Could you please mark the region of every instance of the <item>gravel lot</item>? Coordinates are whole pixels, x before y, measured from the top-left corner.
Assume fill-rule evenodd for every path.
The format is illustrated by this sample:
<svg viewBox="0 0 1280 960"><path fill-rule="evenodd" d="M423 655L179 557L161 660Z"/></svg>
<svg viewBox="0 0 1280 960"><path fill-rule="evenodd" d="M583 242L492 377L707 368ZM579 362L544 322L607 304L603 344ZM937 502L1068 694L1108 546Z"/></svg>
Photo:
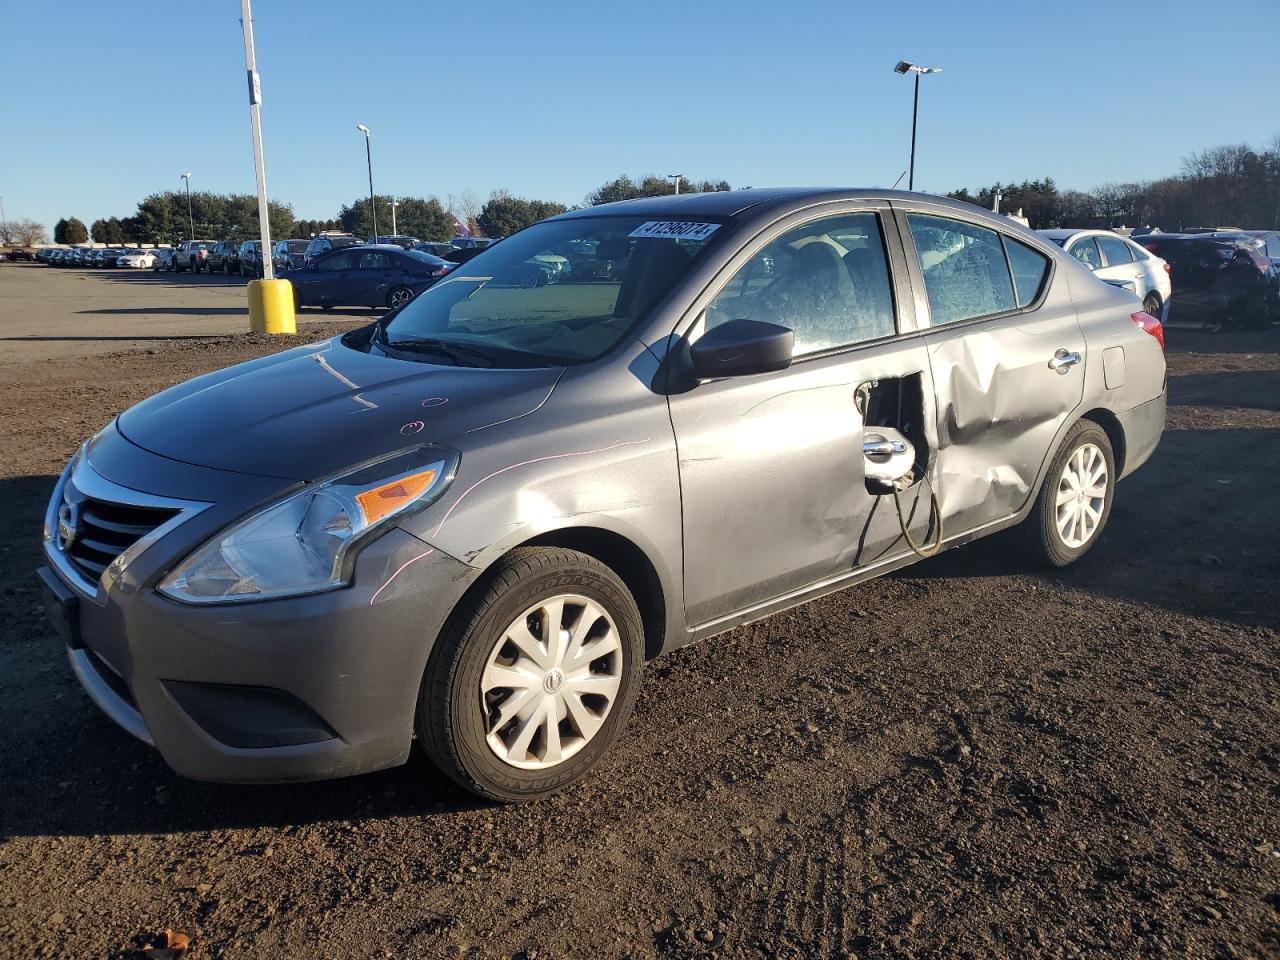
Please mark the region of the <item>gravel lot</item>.
<svg viewBox="0 0 1280 960"><path fill-rule="evenodd" d="M1199 957L1280 957L1280 495L1280 330L1242 335L1170 331L1170 429L1152 462L1121 487L1105 538L1080 566L1053 574L1025 568L989 540L670 655L652 664L630 729L594 777L552 800L516 807L482 806L445 785L419 757L402 769L339 782L281 787L224 787L176 779L152 752L113 727L82 695L41 615L35 581L41 515L55 476L78 442L132 402L192 375L351 326L310 317L296 340L220 335L244 329L243 293L219 280L77 273L0 266L0 488L10 506L0 514L0 719L5 739L0 755L0 956L135 957L168 926L192 934L190 957Z"/></svg>

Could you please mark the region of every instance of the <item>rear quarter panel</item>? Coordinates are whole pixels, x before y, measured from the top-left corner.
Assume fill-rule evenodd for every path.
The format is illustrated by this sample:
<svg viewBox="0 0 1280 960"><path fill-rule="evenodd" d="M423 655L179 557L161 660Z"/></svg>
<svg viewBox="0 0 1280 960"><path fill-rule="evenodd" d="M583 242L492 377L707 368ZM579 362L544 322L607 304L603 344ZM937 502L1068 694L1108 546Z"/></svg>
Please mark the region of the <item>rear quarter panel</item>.
<svg viewBox="0 0 1280 960"><path fill-rule="evenodd" d="M1143 308L1137 297L1099 281L1087 269L1069 264L1065 272L1087 347L1083 411L1105 409L1120 417L1133 409L1162 397L1166 387L1166 365L1164 352L1155 338L1143 331L1130 317ZM1127 438L1125 442L1131 446L1136 438Z"/></svg>

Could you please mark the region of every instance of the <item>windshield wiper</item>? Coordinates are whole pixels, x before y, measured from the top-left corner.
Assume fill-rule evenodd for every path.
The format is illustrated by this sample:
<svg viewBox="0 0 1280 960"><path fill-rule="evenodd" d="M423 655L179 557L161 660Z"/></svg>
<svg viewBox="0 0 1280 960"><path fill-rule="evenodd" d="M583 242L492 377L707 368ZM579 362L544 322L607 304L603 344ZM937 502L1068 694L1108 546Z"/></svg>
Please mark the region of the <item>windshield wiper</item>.
<svg viewBox="0 0 1280 960"><path fill-rule="evenodd" d="M380 342L386 349L411 353L427 353L445 357L459 365L466 365L463 360L480 361L483 366L495 366L495 358L484 350L438 338L405 338L392 341L385 337L385 332Z"/></svg>

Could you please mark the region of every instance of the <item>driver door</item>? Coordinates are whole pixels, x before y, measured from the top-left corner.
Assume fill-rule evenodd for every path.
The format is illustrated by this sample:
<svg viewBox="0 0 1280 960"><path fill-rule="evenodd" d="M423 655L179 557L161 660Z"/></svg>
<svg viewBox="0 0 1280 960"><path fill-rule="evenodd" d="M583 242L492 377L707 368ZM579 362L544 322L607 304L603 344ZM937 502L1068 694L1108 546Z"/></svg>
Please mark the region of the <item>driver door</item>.
<svg viewBox="0 0 1280 960"><path fill-rule="evenodd" d="M814 219L811 213L789 218L737 255L701 302L685 339L693 341L717 324L739 318L774 322L795 331L795 360L786 371L704 381L668 399L678 451L682 498L686 612L690 625L705 626L903 551L893 500L869 493L864 473L863 420L857 397L860 385L913 377L927 408L917 420L932 433L933 393L927 350L921 338L898 336L912 327L911 298L895 288L895 275L905 279L901 250L894 225L883 204L850 204L841 214ZM928 528L928 510L915 509L916 488L903 501L913 513L912 534L922 540Z"/></svg>

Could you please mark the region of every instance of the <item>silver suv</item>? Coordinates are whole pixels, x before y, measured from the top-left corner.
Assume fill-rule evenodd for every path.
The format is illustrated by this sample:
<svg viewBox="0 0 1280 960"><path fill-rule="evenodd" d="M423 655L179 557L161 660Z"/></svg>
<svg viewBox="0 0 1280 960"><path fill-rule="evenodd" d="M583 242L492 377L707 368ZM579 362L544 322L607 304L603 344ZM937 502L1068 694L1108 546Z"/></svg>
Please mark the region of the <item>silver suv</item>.
<svg viewBox="0 0 1280 960"><path fill-rule="evenodd" d="M1102 536L1121 480L1149 459L1166 418L1163 330L1131 294L1106 284L1058 247L1008 219L940 198L888 191L779 189L650 198L573 211L511 235L371 326L203 376L138 403L86 443L59 479L45 521L46 601L82 685L112 719L157 749L175 770L198 779L252 781L332 778L402 764L417 741L443 774L484 797L510 801L547 794L584 775L623 731L649 658L1004 529L1023 556L1058 567L1080 560ZM521 283L531 265L567 262L540 286ZM587 255L612 264L608 274L590 268Z"/></svg>

